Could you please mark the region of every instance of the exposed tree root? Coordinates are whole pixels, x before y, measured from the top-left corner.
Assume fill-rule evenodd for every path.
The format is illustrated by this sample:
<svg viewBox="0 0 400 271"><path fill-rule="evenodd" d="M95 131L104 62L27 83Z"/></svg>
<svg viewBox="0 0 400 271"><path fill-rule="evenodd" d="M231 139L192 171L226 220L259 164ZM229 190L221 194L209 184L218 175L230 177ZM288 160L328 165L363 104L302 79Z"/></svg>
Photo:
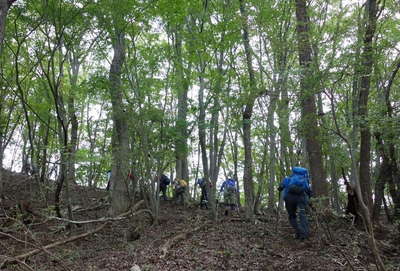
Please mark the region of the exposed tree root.
<svg viewBox="0 0 400 271"><path fill-rule="evenodd" d="M184 239L190 234L198 231L204 228L207 224L203 224L203 225L197 227L189 231L184 232L177 235L167 240L167 241L160 249L160 253L161 253L159 257L162 258L163 258L167 255L168 251L173 244L178 241Z"/></svg>

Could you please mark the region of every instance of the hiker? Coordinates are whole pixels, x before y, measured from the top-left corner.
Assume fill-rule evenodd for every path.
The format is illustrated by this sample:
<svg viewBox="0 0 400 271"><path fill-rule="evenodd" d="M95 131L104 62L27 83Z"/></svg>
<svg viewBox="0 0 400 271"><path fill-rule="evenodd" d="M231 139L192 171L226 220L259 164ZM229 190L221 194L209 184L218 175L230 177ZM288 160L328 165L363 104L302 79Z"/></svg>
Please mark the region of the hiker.
<svg viewBox="0 0 400 271"><path fill-rule="evenodd" d="M164 201L168 200L167 195L167 187L170 183L170 179L165 175L163 173L159 179L160 184L159 185L161 194L162 192L162 197Z"/></svg>
<svg viewBox="0 0 400 271"><path fill-rule="evenodd" d="M234 179L230 178L228 178L228 179L224 181L222 185L220 191L220 195L223 191L224 199L225 206L227 207L227 209L225 211L225 215L228 215L229 211L228 212L228 206L231 211L235 210L236 206L235 193L236 195L236 182Z"/></svg>
<svg viewBox="0 0 400 271"><path fill-rule="evenodd" d="M184 197L187 185L187 183L185 180L181 179L177 180L178 179L175 179L174 184L175 194L176 202L184 205L185 203L185 199Z"/></svg>
<svg viewBox="0 0 400 271"><path fill-rule="evenodd" d="M309 228L308 221L306 215L306 209L308 206L309 198L311 195L311 190L309 184L309 180L308 171L306 168L298 167L292 167L292 174L284 179L281 183L278 189L279 191L283 191L283 198L285 202L285 206L288 213L290 225L296 230L295 238L302 240L308 239L309 235ZM299 222L297 219L297 212L299 217Z"/></svg>
<svg viewBox="0 0 400 271"><path fill-rule="evenodd" d="M208 188L210 188L211 184L203 178L199 178L196 183L200 188L201 190L200 206L201 210L204 206L205 209L208 209Z"/></svg>

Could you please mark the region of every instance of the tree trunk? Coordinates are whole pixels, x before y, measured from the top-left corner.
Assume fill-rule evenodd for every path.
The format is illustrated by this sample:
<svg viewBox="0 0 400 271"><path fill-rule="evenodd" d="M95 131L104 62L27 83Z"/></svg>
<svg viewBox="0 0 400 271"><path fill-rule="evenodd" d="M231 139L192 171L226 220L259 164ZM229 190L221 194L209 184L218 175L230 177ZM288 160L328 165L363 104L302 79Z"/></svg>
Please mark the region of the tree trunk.
<svg viewBox="0 0 400 271"><path fill-rule="evenodd" d="M332 189L331 187L332 199L332 204L334 209L337 213L341 213L340 203L339 192L339 184L338 182L339 180L336 167L335 160L331 155L330 159L330 165L331 181Z"/></svg>
<svg viewBox="0 0 400 271"><path fill-rule="evenodd" d="M317 197L328 197L327 183L325 177L321 145L319 137L320 133L317 121L317 112L315 102L315 80L312 76L312 69L311 65L312 61L312 52L309 35L309 20L307 12L306 0L296 0L296 9L297 27L296 25L298 44L299 60L302 71L300 82L300 97L302 110L301 111L301 117L302 133L305 139L306 148L310 170L313 189ZM327 205L327 200L323 202Z"/></svg>
<svg viewBox="0 0 400 271"><path fill-rule="evenodd" d="M390 165L390 159L386 154L384 148L382 139L380 133L375 133L375 137L377 141L377 145L379 156L382 160L379 169L378 177L375 186L375 198L373 207L372 218L374 222L379 224L379 220L384 196L384 191L386 182L389 182L392 177L392 169Z"/></svg>
<svg viewBox="0 0 400 271"><path fill-rule="evenodd" d="M67 145L67 150L66 157L67 155L66 168L66 176L67 196L69 215L69 219L73 220L71 207L70 200L70 187L76 183L75 176L76 151L77 147L78 137L78 122L76 114L75 101L75 92L77 92L77 83L80 64L76 56L72 60L70 64L72 72L70 75L71 93L69 93L67 108L68 112L66 112L68 117L68 121L71 125L70 134L70 139Z"/></svg>
<svg viewBox="0 0 400 271"><path fill-rule="evenodd" d="M123 32L119 30L115 30L113 41L112 40L114 53L111 65L109 75L111 101L112 105L113 132L112 141L112 167L111 182L112 186L111 195L111 215L117 215L127 210L129 206L128 190L126 185L129 168L129 149L128 126L127 118L123 103L123 92L121 88L121 71L125 58L125 36Z"/></svg>
<svg viewBox="0 0 400 271"><path fill-rule="evenodd" d="M207 148L206 143L206 121L205 123L206 112L204 102L204 96L205 84L203 74L199 77L200 86L199 91L199 125L198 123L199 129L199 139L200 145L201 157L203 172L203 176L202 176L207 182L210 180L208 164ZM204 68L205 67L201 67L202 72Z"/></svg>
<svg viewBox="0 0 400 271"><path fill-rule="evenodd" d="M393 107L390 100L390 96L391 88L393 84L397 74L400 69L400 56L399 54L394 63L394 69L390 74L389 79L386 84L381 94L382 98L382 106L384 109L384 117L388 118L390 124L388 130L384 129L385 146L388 151L388 155L390 160L390 169L392 174L391 178L388 178L389 191L391 196L393 200L395 212L394 211L394 216L396 219L400 219L400 172L398 166L396 153L395 141L396 133L392 132L396 129L396 121L393 117Z"/></svg>
<svg viewBox="0 0 400 271"><path fill-rule="evenodd" d="M376 0L368 0L366 7L367 8L366 15L366 26L363 44L363 51L361 55L360 80L360 88L358 100L358 112L360 131L360 136L361 140L360 145L360 159L359 172L361 188L365 202L371 212L373 204L370 167L371 153L371 135L368 120L368 101L370 89L370 85L374 54L373 49L373 40L375 33L377 17L377 5Z"/></svg>
<svg viewBox="0 0 400 271"><path fill-rule="evenodd" d="M183 65L182 46L182 41L181 36L180 29L176 29L174 35L175 64L176 74L177 81L175 86L177 90L178 94L178 112L176 124L177 137L175 141L176 169L176 178L181 179L188 181L189 177L188 164L188 151L187 140L188 136L187 125L188 95L188 83L185 74Z"/></svg>
<svg viewBox="0 0 400 271"><path fill-rule="evenodd" d="M224 72L223 68L224 62L224 53L221 49L218 54L217 67L218 79L217 77L216 81L214 89L215 89L212 101L213 101L211 112L211 116L209 134L210 141L209 144L210 148L209 153L209 169L211 184L210 202L211 210L211 217L215 220L217 217L216 200L215 196L217 191L217 184L220 167L223 155L223 152L225 145L227 130L227 126L225 126L223 138L220 143L219 136L220 131L219 128L219 120L221 108L220 102L220 98L222 87L222 76Z"/></svg>
<svg viewBox="0 0 400 271"><path fill-rule="evenodd" d="M252 144L251 141L251 120L257 91L256 82L252 61L251 49L250 45L248 29L248 19L245 7L244 0L239 0L242 25L242 39L245 52L247 69L249 77L249 89L245 89L246 96L245 99L245 108L242 114L243 141L244 147L244 173L243 180L244 184L246 215L246 219L253 221L254 219L254 199L253 176Z"/></svg>
<svg viewBox="0 0 400 271"><path fill-rule="evenodd" d="M289 111L289 101L288 92L286 86L282 86L280 92L280 99L278 105L279 129L280 147L280 156L282 160L282 165L281 167L284 172L282 172L282 176L286 176L290 171L291 167L294 165L294 161L292 155L294 152L293 147L293 143L290 136L289 119L290 112Z"/></svg>
<svg viewBox="0 0 400 271"><path fill-rule="evenodd" d="M277 157L276 148L276 128L274 124L274 116L276 108L277 101L278 89L276 89L270 97L270 103L268 108L267 121L267 126L270 129L268 138L269 146L269 163L268 167L269 171L268 186L268 195L269 199L268 204L268 208L272 210L275 208L275 192L276 170L276 160L277 162L276 155Z"/></svg>
<svg viewBox="0 0 400 271"><path fill-rule="evenodd" d="M269 192L268 199L268 208L270 209L275 204L275 200L273 196L271 199L271 193L270 189L271 181L270 183L271 177L271 175L267 174L267 164L268 150L267 146L270 144L266 144L266 147L263 149L262 160L260 164L260 168L258 173L257 176L257 182L258 184L256 196L255 195L254 212L256 214L260 214L262 196L264 191L264 187L266 183L266 178L270 179L269 180L268 185L268 194ZM268 135L265 136L268 137Z"/></svg>
<svg viewBox="0 0 400 271"><path fill-rule="evenodd" d="M233 154L234 172L234 178L237 182L236 181L236 186L237 190L236 197L238 208L241 208L240 193L241 193L238 176L238 165L239 161L238 156L239 156L238 143L237 145L238 139L238 134L236 131L235 136L235 137L233 145Z"/></svg>
<svg viewBox="0 0 400 271"><path fill-rule="evenodd" d="M5 31L6 21L9 9L11 6L16 0L0 0L0 58L2 54L3 43L5 35Z"/></svg>

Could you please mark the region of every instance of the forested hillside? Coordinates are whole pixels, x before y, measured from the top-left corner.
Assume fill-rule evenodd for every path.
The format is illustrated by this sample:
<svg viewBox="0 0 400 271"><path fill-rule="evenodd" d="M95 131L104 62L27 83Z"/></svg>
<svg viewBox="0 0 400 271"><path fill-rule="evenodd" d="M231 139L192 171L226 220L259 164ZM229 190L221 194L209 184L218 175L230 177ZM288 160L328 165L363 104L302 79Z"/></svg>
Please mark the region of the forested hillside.
<svg viewBox="0 0 400 271"><path fill-rule="evenodd" d="M400 3L396 0L323 1L287 0L0 0L0 255L1 267L13 270L153 270L372 270L399 270L400 196L400 75ZM305 171L300 180L308 183L295 199L300 221L298 227L293 224L288 194L297 168ZM304 228L304 218L310 222L310 235L301 236L290 226Z"/></svg>

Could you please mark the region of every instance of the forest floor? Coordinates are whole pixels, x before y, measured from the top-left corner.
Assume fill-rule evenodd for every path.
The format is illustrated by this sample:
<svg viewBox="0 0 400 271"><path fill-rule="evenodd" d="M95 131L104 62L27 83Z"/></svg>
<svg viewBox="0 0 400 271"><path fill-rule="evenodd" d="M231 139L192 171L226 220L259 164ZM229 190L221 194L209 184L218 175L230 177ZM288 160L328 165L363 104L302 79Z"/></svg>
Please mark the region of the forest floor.
<svg viewBox="0 0 400 271"><path fill-rule="evenodd" d="M19 174L13 174L6 172L5 177L6 183L4 190L6 198L1 201L0 220L0 264L4 270L132 270L136 271L171 270L375 270L374 259L368 247L367 236L364 232L354 228L350 219L329 214L310 214L311 234L310 240L302 242L294 239L286 214L266 213L257 217L256 223L246 222L238 212L225 216L221 205L216 223L208 219L209 211L200 209L197 205L182 207L171 201L161 201L159 223L152 225L148 215L144 213L125 219L103 222L87 223L69 228L67 223L53 219L47 219L51 214L51 208L44 209L46 194L45 189L40 189L32 178ZM77 186L71 191L74 220L96 220L107 216L107 204L105 191L82 188ZM400 270L400 236L387 224L383 230L376 231L377 242L387 270ZM25 253L35 251L33 256L23 257ZM132 228L137 235L131 238ZM46 196L52 199L52 192Z"/></svg>

